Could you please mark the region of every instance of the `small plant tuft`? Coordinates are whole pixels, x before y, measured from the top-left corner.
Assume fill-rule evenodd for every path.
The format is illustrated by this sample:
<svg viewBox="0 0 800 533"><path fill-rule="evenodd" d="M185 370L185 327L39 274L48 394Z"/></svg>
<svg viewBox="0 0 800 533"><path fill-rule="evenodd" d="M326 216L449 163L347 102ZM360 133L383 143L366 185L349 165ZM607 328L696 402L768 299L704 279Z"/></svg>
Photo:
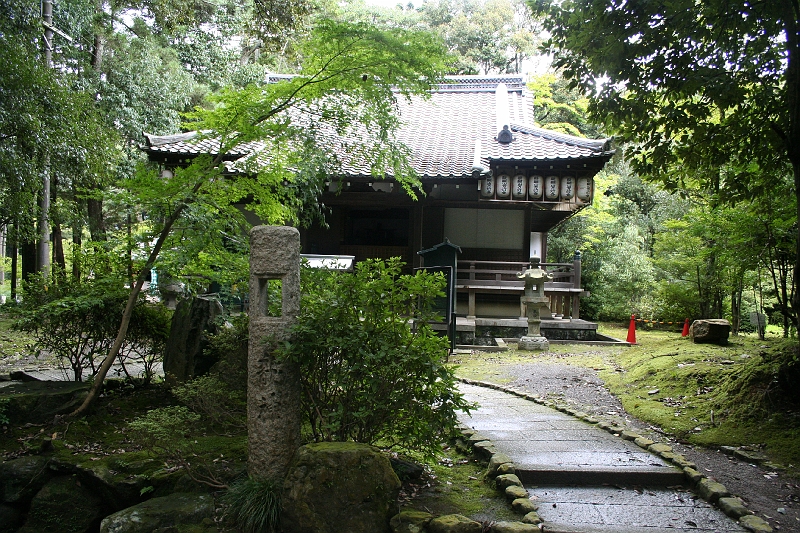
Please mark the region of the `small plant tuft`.
<svg viewBox="0 0 800 533"><path fill-rule="evenodd" d="M225 515L227 519L235 523L237 527L245 533L272 533L278 530L280 521L281 499L281 493L282 487L280 482L272 479L258 479L248 478L232 485L223 497L223 501L228 507Z"/></svg>
<svg viewBox="0 0 800 533"><path fill-rule="evenodd" d="M2 398L0 401L0 425L6 425L10 423L10 419L8 418L8 414L7 410L10 403L10 399L6 398Z"/></svg>

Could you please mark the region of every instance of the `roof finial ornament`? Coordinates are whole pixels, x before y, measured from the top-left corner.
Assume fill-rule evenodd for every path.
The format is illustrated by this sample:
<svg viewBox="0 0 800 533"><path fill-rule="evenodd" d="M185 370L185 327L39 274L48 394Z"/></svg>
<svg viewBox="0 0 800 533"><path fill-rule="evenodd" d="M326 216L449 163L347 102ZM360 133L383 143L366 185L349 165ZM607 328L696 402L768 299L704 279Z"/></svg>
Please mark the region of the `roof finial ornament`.
<svg viewBox="0 0 800 533"><path fill-rule="evenodd" d="M503 125L503 129L499 131L496 138L499 143L505 144L510 144L513 140L513 135L508 125Z"/></svg>
<svg viewBox="0 0 800 533"><path fill-rule="evenodd" d="M503 144L510 144L513 140L513 136L510 130L510 114L508 93L507 86L503 83L499 83L496 88L495 92L496 96L496 123L497 131L496 140Z"/></svg>

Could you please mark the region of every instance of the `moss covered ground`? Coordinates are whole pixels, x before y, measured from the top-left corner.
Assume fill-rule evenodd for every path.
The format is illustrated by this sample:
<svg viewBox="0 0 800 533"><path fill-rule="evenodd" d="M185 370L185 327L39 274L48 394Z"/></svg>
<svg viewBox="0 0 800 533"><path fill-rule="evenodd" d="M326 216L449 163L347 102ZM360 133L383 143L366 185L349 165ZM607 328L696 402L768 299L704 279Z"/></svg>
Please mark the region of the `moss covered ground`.
<svg viewBox="0 0 800 533"><path fill-rule="evenodd" d="M426 465L425 472L420 479L405 482L401 491L400 503L401 510L410 509L427 512L435 515L460 514L485 524L503 520L518 520L519 516L513 512L503 496L485 478L488 463L470 452L459 439L443 444L442 451L433 459L416 458L417 461Z"/></svg>
<svg viewBox="0 0 800 533"><path fill-rule="evenodd" d="M549 353L520 352L513 349L500 353L476 352L455 356L459 376L505 384L518 379L512 369L529 364L563 364L591 369L597 373L611 393L618 398L627 412L641 421L681 441L710 447L727 446L748 446L766 454L772 462L783 467L796 476L800 471L800 378L797 339L782 339L773 331L762 341L754 334L733 335L726 346L693 343L689 337L681 337L680 330L637 329L637 344L633 346L607 346L553 344ZM611 325L601 325L600 332L616 338L626 338L627 328Z"/></svg>

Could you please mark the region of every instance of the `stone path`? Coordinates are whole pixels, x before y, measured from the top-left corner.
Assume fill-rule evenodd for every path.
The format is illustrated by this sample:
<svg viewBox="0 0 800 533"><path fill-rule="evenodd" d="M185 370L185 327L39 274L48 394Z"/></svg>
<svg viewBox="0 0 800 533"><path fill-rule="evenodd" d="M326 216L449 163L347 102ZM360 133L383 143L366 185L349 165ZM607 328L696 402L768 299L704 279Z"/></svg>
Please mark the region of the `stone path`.
<svg viewBox="0 0 800 533"><path fill-rule="evenodd" d="M498 452L508 455L515 464L517 474L533 500L539 505L538 514L544 521L544 531L571 533L659 533L684 531L729 533L748 531L726 515L687 489L683 471L633 443L577 418L512 394L479 386L460 384L460 389L468 401L479 403L480 407L469 415L463 415L460 421L490 440Z"/></svg>

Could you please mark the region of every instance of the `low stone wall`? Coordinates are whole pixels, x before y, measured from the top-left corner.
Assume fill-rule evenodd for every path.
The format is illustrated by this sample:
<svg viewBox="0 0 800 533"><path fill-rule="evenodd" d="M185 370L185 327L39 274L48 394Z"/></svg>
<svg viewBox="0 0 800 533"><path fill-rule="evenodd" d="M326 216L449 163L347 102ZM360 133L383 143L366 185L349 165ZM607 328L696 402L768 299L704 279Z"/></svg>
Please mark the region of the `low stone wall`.
<svg viewBox="0 0 800 533"><path fill-rule="evenodd" d="M518 339L528 333L527 321L520 319L480 319L458 321L456 335L456 345L495 346L495 338ZM597 324L582 320L543 320L541 324L541 333L549 340L588 342L600 340L607 340L597 335Z"/></svg>

